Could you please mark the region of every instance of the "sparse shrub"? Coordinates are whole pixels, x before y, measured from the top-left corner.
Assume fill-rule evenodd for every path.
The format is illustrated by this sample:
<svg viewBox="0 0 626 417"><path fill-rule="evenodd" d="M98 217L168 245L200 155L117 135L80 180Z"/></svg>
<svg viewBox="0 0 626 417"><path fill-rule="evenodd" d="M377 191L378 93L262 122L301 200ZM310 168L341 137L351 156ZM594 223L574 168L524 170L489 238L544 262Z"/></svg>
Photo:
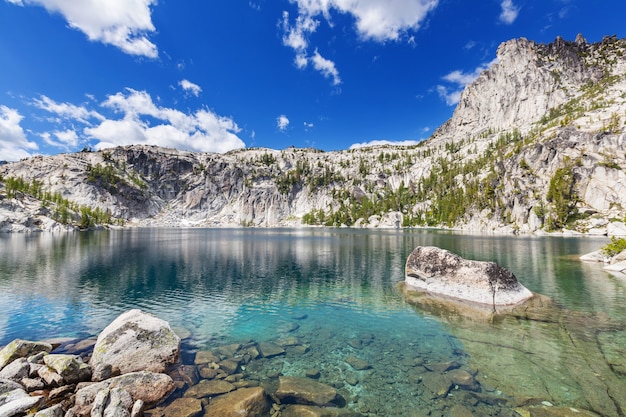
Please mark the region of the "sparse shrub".
<svg viewBox="0 0 626 417"><path fill-rule="evenodd" d="M620 253L626 249L626 238L620 238L613 236L611 238L611 242L601 248L602 253L610 257L614 256Z"/></svg>

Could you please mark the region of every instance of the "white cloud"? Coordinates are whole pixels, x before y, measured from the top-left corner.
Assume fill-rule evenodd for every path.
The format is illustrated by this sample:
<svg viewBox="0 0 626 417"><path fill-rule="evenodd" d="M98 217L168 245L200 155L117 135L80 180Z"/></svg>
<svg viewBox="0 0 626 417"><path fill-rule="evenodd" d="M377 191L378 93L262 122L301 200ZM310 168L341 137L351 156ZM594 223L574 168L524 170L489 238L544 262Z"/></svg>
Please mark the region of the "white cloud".
<svg viewBox="0 0 626 417"><path fill-rule="evenodd" d="M412 140L399 141L379 140L371 140L373 141L352 144L348 149L356 149L368 147L381 146L413 146L419 144L420 141Z"/></svg>
<svg viewBox="0 0 626 417"><path fill-rule="evenodd" d="M312 57L311 56L311 61L315 69L319 71L327 78L332 78L332 85L337 85L341 84L341 79L333 61L327 59L321 56L316 48Z"/></svg>
<svg viewBox="0 0 626 417"><path fill-rule="evenodd" d="M56 131L52 133L46 132L39 134L39 135L48 145L64 149L68 151L74 150L78 147L79 143L79 139L78 135L75 130L70 129L62 131ZM53 139L53 134L54 136L57 139Z"/></svg>
<svg viewBox="0 0 626 417"><path fill-rule="evenodd" d="M470 84L478 78L482 72L490 68L492 64L497 63L497 58L489 62L481 64L471 72L465 72L458 70L453 71L442 77L442 79L453 85L450 86L437 85L436 90L440 97L445 101L447 105L456 105L459 101L462 93L466 85Z"/></svg>
<svg viewBox="0 0 626 417"><path fill-rule="evenodd" d="M71 28L80 30L92 41L97 41L117 47L127 54L155 58L159 55L156 45L149 40L148 35L156 31L151 19L151 6L156 5L157 0L52 0L6 0L16 5L38 5L43 7L50 13L59 13L65 18Z"/></svg>
<svg viewBox="0 0 626 417"><path fill-rule="evenodd" d="M13 161L31 156L30 151L39 149L36 143L28 141L24 131L20 124L23 118L18 111L0 104L0 155L2 160Z"/></svg>
<svg viewBox="0 0 626 417"><path fill-rule="evenodd" d="M308 36L316 31L320 22L309 15L299 15L296 19L295 24L292 26L289 22L289 13L284 10L283 15L282 27L284 32L282 40L284 45L288 46L298 52L305 52L309 45Z"/></svg>
<svg viewBox="0 0 626 417"><path fill-rule="evenodd" d="M284 11L280 25L283 31L283 44L293 49L296 54L294 61L297 68L304 69L310 61L326 78L332 78L334 86L340 83L340 78L334 62L322 57L317 51L309 57L310 36L316 31L320 24L319 17L323 17L332 27L331 10L350 15L355 19L355 29L361 39L381 42L400 40L407 32L418 30L429 12L435 9L438 4L438 0L388 0L384 2L377 0L289 0L298 7L298 15L292 25L288 11ZM413 36L406 36L407 43L414 45L415 41Z"/></svg>
<svg viewBox="0 0 626 417"><path fill-rule="evenodd" d="M280 115L276 120L277 122L277 126L280 131L285 131L289 125L290 123L289 119L284 115Z"/></svg>
<svg viewBox="0 0 626 417"><path fill-rule="evenodd" d="M90 110L83 106L78 106L68 103L59 103L46 96L42 95L39 99L33 99L33 105L38 108L54 114L63 119L72 119L89 125L91 119L104 120L104 116L95 111Z"/></svg>
<svg viewBox="0 0 626 417"><path fill-rule="evenodd" d="M418 30L422 22L430 11L434 10L438 4L438 0L389 0L385 1L375 0L289 0L297 4L300 16L317 16L321 14L329 21L331 10L335 9L341 13L352 15L356 21L356 28L359 35L365 39L372 39L378 41L396 40L400 39L401 35L410 30Z"/></svg>
<svg viewBox="0 0 626 417"><path fill-rule="evenodd" d="M451 91L446 87L442 85L437 85L436 90L442 100L444 100L447 105L452 106L457 104L460 100L463 89L455 89Z"/></svg>
<svg viewBox="0 0 626 417"><path fill-rule="evenodd" d="M314 123L306 122L305 120L304 125L305 130L306 130L310 129L314 127Z"/></svg>
<svg viewBox="0 0 626 417"><path fill-rule="evenodd" d="M202 90L200 86L185 79L184 79L179 82L179 86L185 91L195 96L197 98L202 91Z"/></svg>
<svg viewBox="0 0 626 417"><path fill-rule="evenodd" d="M98 149L122 145L139 144L147 144L203 152L226 152L230 150L245 147L244 143L237 135L241 130L231 118L220 116L209 110L203 109L187 114L175 109L156 106L148 92L129 89L108 97L101 105L123 115L120 119L105 119L97 126L84 129L86 135L99 141L94 147ZM156 125L150 124L156 120Z"/></svg>
<svg viewBox="0 0 626 417"><path fill-rule="evenodd" d="M501 13L499 17L500 22L507 24L512 24L516 20L520 10L520 8L515 5L512 0L502 0L501 5L501 9L502 9Z"/></svg>

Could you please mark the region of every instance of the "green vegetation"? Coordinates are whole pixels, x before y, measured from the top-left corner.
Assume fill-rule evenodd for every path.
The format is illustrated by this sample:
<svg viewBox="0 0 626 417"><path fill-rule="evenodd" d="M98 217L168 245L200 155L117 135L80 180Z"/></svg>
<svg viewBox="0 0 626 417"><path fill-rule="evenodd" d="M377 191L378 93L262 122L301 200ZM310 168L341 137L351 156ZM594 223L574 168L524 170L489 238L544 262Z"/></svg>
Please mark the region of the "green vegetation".
<svg viewBox="0 0 626 417"><path fill-rule="evenodd" d="M445 144L445 156L433 160L431 171L417 181L406 184L402 182L396 189L392 189L386 181L382 187L371 180L365 183L363 192L349 192L343 189L334 189L332 196L340 205L333 210L316 209L306 214L302 220L304 224L333 226L346 225L351 226L360 218L367 219L375 214L381 216L390 211L397 211L403 213L403 226L437 226L442 225L453 226L463 219L473 208L479 211L487 209L493 214L498 214L504 222L510 215L505 204L498 196L500 189L499 171L498 164L507 150L518 153L526 142L518 131L500 134L482 155L469 160L458 155L459 150L472 140L450 142ZM363 176L372 174L372 167L365 158L360 158L358 162L359 174ZM383 152L378 154L378 162L388 163L394 160L402 161L399 155ZM412 154L422 158L432 155L432 147L421 151L416 149ZM413 164L413 157L409 156L404 158L405 164Z"/></svg>
<svg viewBox="0 0 626 417"><path fill-rule="evenodd" d="M122 220L113 218L110 213L99 208L92 208L88 206L78 204L64 198L61 193L57 192L53 193L49 191L44 190L42 182L35 180L27 181L20 177L9 177L4 179L0 178L0 182L4 182L5 191L8 198L19 198L20 194L29 195L41 201L41 206L50 208L50 217L61 224L77 226L82 229L86 229L98 225L119 224Z"/></svg>
<svg viewBox="0 0 626 417"><path fill-rule="evenodd" d="M574 219L577 213L576 203L580 200L575 190L576 176L575 178L574 168L580 165L580 160L574 161L566 157L562 167L558 168L550 181L546 199L551 205L551 209L546 218L546 227L549 231L563 228L569 220Z"/></svg>
<svg viewBox="0 0 626 417"><path fill-rule="evenodd" d="M96 164L95 166L89 165L87 167L87 182L97 185L106 189L111 192L116 191L116 187L119 183L123 183L125 181L116 173L116 169L111 165L102 166L101 164Z"/></svg>
<svg viewBox="0 0 626 417"><path fill-rule="evenodd" d="M626 249L626 238L620 238L613 236L610 243L601 248L602 253L607 256L612 257L620 253Z"/></svg>

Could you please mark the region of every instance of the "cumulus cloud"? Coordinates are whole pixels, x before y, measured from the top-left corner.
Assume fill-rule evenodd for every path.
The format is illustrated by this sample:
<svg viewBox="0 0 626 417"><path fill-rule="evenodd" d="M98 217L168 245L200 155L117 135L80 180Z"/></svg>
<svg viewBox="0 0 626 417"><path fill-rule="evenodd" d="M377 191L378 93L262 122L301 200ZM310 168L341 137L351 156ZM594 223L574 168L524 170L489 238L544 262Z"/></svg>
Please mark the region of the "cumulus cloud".
<svg viewBox="0 0 626 417"><path fill-rule="evenodd" d="M54 131L39 134L47 144L68 149L74 148L80 144L81 140L96 140L95 148L99 149L121 145L146 144L203 152L226 152L233 149L245 147L245 144L237 135L241 130L231 118L221 116L205 108L189 113L155 104L149 93L126 88L125 91L110 95L99 106L99 111L67 103L59 103L45 96L32 101L32 105L53 114L51 121L66 127ZM80 128L73 127L67 128L67 124L80 124ZM105 117L103 113L112 114L112 117Z"/></svg>
<svg viewBox="0 0 626 417"><path fill-rule="evenodd" d="M156 5L158 0L83 0L79 1L65 0L6 0L18 6L31 5L38 5L43 7L50 13L58 13L62 15L71 27L81 31L92 41L96 41L115 46L127 54L154 58L158 57L158 50L155 44L149 40L149 35L156 31L151 19L151 6Z"/></svg>
<svg viewBox="0 0 626 417"><path fill-rule="evenodd" d="M179 82L179 86L186 92L198 97L202 90L200 86L185 79L184 79Z"/></svg>
<svg viewBox="0 0 626 417"><path fill-rule="evenodd" d="M413 146L419 144L420 141L412 140L399 141L379 140L371 140L373 141L352 144L348 149L356 149L368 147L381 146Z"/></svg>
<svg viewBox="0 0 626 417"><path fill-rule="evenodd" d="M354 17L356 32L361 39L381 42L400 40L407 32L418 30L429 12L435 9L438 4L438 0L389 0L384 2L373 0L289 0L293 4L297 4L298 14L292 24L288 11L283 12L281 25L283 32L283 44L293 49L295 53L294 63L299 69L303 69L310 63L327 78L331 78L334 85L340 83L339 73L334 62L322 57L317 51L311 56L309 52L310 38L316 31L320 24L320 18L324 18L332 27L331 10ZM414 37L406 36L407 42L414 43Z"/></svg>
<svg viewBox="0 0 626 417"><path fill-rule="evenodd" d="M328 20L333 9L341 13L350 15L354 18L357 32L363 39L372 39L377 41L398 40L405 33L410 30L418 30L422 22L430 11L434 10L438 4L438 0L388 0L383 2L374 0L290 0L290 3L297 3L300 16L323 16Z"/></svg>
<svg viewBox="0 0 626 417"><path fill-rule="evenodd" d="M200 109L190 114L184 113L176 109L157 106L147 92L129 89L110 96L100 105L121 115L119 119L108 118L96 126L85 128L84 133L89 137L97 140L96 149L133 144L147 144L203 152L226 152L230 150L245 147L244 143L237 135L241 130L231 118L220 116L207 109Z"/></svg>
<svg viewBox="0 0 626 417"><path fill-rule="evenodd" d="M33 142L29 142L22 127L20 126L23 116L16 110L0 104L0 151L1 159L9 161L13 161L31 156L31 151L38 150L38 145Z"/></svg>
<svg viewBox="0 0 626 417"><path fill-rule="evenodd" d="M285 131L289 125L290 124L290 120L284 115L279 115L276 120L277 122L277 126L280 131Z"/></svg>
<svg viewBox="0 0 626 417"><path fill-rule="evenodd" d="M471 72L465 72L458 70L453 71L442 77L442 79L448 83L448 85L437 85L435 88L440 97L445 101L447 105L456 105L459 101L462 93L466 85L470 84L478 78L482 72L490 68L492 64L497 63L497 58L492 61L481 64Z"/></svg>
<svg viewBox="0 0 626 417"><path fill-rule="evenodd" d="M499 18L500 22L507 24L511 24L517 19L520 9L520 8L515 5L512 0L503 0L501 3L501 12Z"/></svg>

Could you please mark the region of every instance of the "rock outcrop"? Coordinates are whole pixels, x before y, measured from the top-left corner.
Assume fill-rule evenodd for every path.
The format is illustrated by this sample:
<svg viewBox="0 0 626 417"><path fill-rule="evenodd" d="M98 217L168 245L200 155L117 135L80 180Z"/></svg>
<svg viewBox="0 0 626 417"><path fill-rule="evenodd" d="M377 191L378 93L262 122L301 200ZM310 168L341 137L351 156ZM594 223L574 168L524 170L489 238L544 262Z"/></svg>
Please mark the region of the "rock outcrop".
<svg viewBox="0 0 626 417"><path fill-rule="evenodd" d="M101 381L117 374L124 374L139 371L165 372L169 366L177 362L180 354L180 339L173 331L168 323L154 316L136 309L122 314L101 332L97 340L90 363L93 368L93 381Z"/></svg>
<svg viewBox="0 0 626 417"><path fill-rule="evenodd" d="M626 274L626 250L623 251L613 256L609 256L601 250L598 250L593 252L583 255L579 258L581 261L588 262L600 262L604 264L603 270L604 269L610 272L621 274Z"/></svg>
<svg viewBox="0 0 626 417"><path fill-rule="evenodd" d="M435 295L447 297L463 302L475 303L495 309L501 307L518 305L530 299L534 295L528 289L523 286L511 272L493 262L487 262L464 259L446 250L435 247L417 247L411 253L406 262L406 280L407 288L430 293Z"/></svg>
<svg viewBox="0 0 626 417"><path fill-rule="evenodd" d="M156 405L169 396L177 387L173 378L162 372L178 360L180 339L172 332L168 323L138 310L131 310L121 315L102 332L94 349L100 349L98 358L91 361L98 371L92 379L92 367L84 362L82 356L64 353L54 353L54 349L61 345L15 339L0 350L0 417L10 417L34 411L37 417L87 416L98 417L120 416L141 417L144 408ZM83 347L92 343L67 344L85 353ZM125 373L110 379L113 373Z"/></svg>
<svg viewBox="0 0 626 417"><path fill-rule="evenodd" d="M514 233L567 230L571 233L626 235L626 93L626 41L609 36L596 43L587 43L581 35L574 42L559 38L547 45L520 38L506 42L497 49L497 61L466 88L454 113L429 139L415 146L382 146L330 152L308 149L245 149L222 154L202 154L148 146L129 146L92 152L36 157L0 166L0 231L72 230L105 221L117 225L200 227L239 226L265 227L311 225L396 228L410 226L443 226L475 231L496 231ZM82 207L100 211L98 217L85 212Z"/></svg>

